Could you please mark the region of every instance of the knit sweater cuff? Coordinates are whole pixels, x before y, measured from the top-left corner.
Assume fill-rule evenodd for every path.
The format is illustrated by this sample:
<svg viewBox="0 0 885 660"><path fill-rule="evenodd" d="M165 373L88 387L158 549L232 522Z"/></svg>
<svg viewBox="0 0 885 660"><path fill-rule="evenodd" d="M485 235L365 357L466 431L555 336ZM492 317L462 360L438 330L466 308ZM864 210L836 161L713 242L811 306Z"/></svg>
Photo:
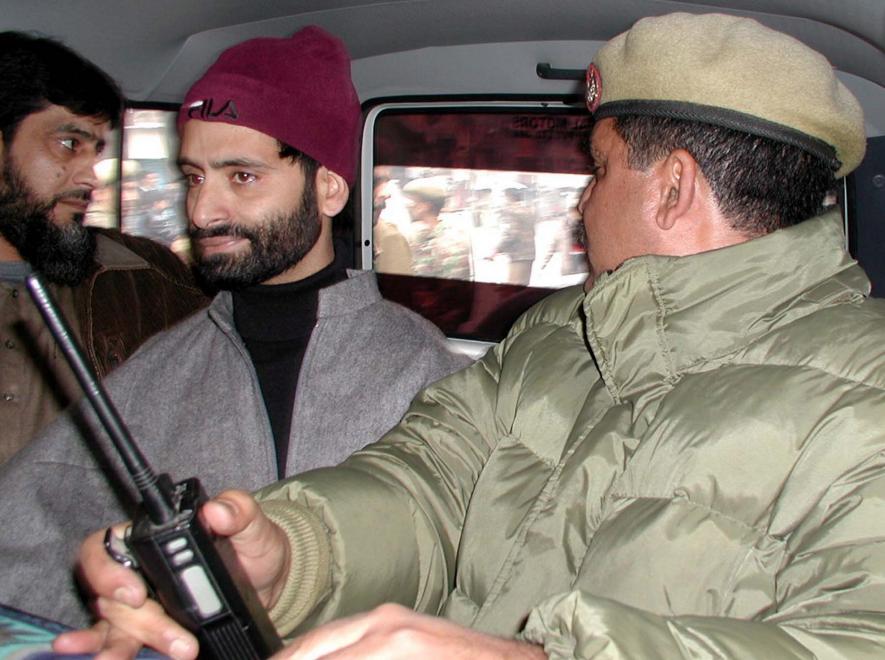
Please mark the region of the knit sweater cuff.
<svg viewBox="0 0 885 660"><path fill-rule="evenodd" d="M266 501L259 503L265 515L282 529L288 540L291 552L291 563L285 584L276 603L270 610L270 617L279 634L285 638L301 623L329 592L331 581L330 567L331 555L328 533L320 520L306 509L290 501Z"/></svg>

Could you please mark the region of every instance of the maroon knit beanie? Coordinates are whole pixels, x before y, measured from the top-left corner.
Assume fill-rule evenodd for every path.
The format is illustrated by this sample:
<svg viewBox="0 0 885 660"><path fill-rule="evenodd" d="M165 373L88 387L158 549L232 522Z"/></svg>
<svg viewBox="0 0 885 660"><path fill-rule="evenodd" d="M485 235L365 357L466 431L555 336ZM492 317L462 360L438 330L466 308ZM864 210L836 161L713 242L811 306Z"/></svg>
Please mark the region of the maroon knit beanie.
<svg viewBox="0 0 885 660"><path fill-rule="evenodd" d="M309 26L286 38L254 38L227 49L187 93L178 116L179 133L189 119L224 122L257 130L303 152L342 177L353 187L355 180L361 110L350 76L350 59L343 42L315 26Z"/></svg>

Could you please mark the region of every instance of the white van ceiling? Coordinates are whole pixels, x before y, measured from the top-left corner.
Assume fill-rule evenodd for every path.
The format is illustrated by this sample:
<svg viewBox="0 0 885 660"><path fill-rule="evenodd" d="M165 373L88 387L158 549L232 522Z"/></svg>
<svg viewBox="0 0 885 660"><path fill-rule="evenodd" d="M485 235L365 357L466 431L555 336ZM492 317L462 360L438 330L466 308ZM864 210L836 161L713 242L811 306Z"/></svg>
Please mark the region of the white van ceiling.
<svg viewBox="0 0 885 660"><path fill-rule="evenodd" d="M639 17L679 11L702 12L722 10L753 17L770 26L793 35L825 54L839 71L849 74L849 84L869 110L885 108L885 0L528 0L133 0L3 0L0 28L37 31L61 39L109 72L122 86L129 100L179 103L186 89L223 48L257 35L283 36L309 24L320 25L344 39L354 59L355 80L362 99L395 93L488 93L567 92L562 82L557 89L536 76L533 65L539 60L567 68L584 68L600 42L627 29ZM872 133L885 132L881 119Z"/></svg>

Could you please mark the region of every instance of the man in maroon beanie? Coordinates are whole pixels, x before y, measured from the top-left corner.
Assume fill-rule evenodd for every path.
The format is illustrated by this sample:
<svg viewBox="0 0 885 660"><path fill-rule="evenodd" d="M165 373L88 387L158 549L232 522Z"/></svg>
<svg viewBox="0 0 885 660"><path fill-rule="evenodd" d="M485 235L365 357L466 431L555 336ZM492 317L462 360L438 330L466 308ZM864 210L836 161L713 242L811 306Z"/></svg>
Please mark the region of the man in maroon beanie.
<svg viewBox="0 0 885 660"><path fill-rule="evenodd" d="M199 273L220 291L208 309L156 339L107 382L113 400L154 466L178 479L198 474L210 494L229 484L250 490L291 474L337 463L396 424L419 389L469 362L447 350L443 335L426 320L380 297L372 272L348 271L332 239L332 218L344 208L355 179L361 111L350 77L350 61L341 41L311 26L288 38L256 38L228 49L186 95L177 123L182 137L179 162L188 187L187 210ZM69 558L85 533L131 514L117 499L89 446L106 441L92 422L80 427L68 415L0 472L0 526L19 531L0 540L0 601L73 625L87 619L70 574Z"/></svg>

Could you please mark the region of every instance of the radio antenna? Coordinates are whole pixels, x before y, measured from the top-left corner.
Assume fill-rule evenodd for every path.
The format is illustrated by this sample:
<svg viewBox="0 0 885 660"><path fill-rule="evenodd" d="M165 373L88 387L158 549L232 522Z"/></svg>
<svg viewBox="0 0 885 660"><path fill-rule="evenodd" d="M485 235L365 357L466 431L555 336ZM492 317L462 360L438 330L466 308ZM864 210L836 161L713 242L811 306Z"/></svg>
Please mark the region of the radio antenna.
<svg viewBox="0 0 885 660"><path fill-rule="evenodd" d="M166 493L158 485L158 478L132 438L127 428L76 340L69 325L60 312L42 277L37 272L26 276L26 285L38 309L66 358L91 405L119 453L141 496L148 516L156 524L168 522L177 514Z"/></svg>

